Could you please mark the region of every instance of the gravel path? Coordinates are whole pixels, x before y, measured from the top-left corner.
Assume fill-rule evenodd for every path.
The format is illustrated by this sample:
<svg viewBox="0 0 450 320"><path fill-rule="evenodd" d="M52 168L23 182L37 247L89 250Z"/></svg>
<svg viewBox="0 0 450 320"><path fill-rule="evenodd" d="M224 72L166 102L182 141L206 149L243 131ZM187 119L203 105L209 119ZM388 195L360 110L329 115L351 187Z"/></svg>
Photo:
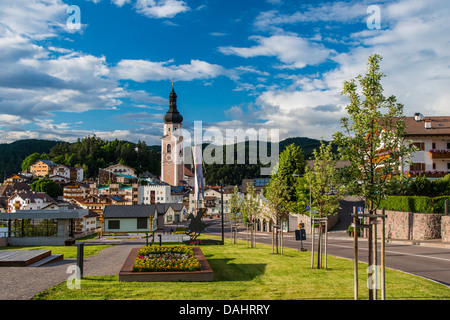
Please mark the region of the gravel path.
<svg viewBox="0 0 450 320"><path fill-rule="evenodd" d="M76 259L65 259L62 261L53 263L46 266L38 267L0 267L0 300L27 300L32 299L34 295L67 280L73 273L67 270L70 265L76 265ZM119 244L99 251L98 255L85 258L84 261L83 276L117 275L129 254L130 250L135 247L142 247L146 241L128 240L124 240Z"/></svg>

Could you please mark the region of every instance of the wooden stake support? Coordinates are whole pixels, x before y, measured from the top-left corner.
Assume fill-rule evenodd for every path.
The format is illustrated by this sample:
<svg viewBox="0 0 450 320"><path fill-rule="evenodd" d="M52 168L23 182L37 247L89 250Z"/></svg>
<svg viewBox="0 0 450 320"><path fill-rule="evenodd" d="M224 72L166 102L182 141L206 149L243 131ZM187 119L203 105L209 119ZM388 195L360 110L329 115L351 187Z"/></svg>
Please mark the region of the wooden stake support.
<svg viewBox="0 0 450 320"><path fill-rule="evenodd" d="M385 301L385 220L386 216L383 208L382 210L382 214L358 214L357 207L353 207L353 214L351 214L353 221L352 225L354 228L354 299L358 301L358 228L367 229L368 239L368 274L369 278L368 282L369 294L369 300L377 300L378 296L378 290L381 290L381 299ZM377 231L377 225L381 225L382 229L381 236L381 265L378 265L378 254ZM358 219L365 218L367 223L360 223ZM378 279L378 271L380 267L380 272L381 279Z"/></svg>
<svg viewBox="0 0 450 320"><path fill-rule="evenodd" d="M319 232L318 237L317 260L317 268L320 269L322 268L322 254L325 258L325 270L327 267L327 224L328 218L312 218L311 224L312 226L312 247L311 252L312 250L311 261L311 268L314 268L315 252L314 253L315 241L315 227L317 223ZM325 245L322 243L325 242Z"/></svg>

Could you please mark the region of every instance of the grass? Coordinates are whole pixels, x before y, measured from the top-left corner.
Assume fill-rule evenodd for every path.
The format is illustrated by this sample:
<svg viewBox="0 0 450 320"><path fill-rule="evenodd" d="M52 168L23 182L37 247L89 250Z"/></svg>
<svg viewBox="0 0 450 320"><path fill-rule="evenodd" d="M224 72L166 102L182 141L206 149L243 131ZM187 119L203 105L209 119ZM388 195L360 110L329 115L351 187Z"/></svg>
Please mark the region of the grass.
<svg viewBox="0 0 450 320"><path fill-rule="evenodd" d="M202 246L201 248L215 273L214 282L176 282L146 283L118 282L118 276L104 276L86 277L81 280L81 289L68 289L65 282L36 295L34 299L41 300L108 300L112 299L129 300L249 300L305 299L312 300L353 299L353 261L329 256L328 261L328 269L311 269L310 252L300 252L294 249L284 249L284 255L272 254L271 246L259 244L256 248L247 248L245 241L240 241L235 245L231 244L208 246ZM386 298L392 300L421 300L450 299L450 289L437 283L415 276L386 268ZM359 287L359 299L368 299L367 278L365 271L368 265L360 262Z"/></svg>
<svg viewBox="0 0 450 320"><path fill-rule="evenodd" d="M28 246L24 247L18 246L13 246L11 247L1 247L0 250L50 250L54 254L63 254L65 259L77 258L77 246ZM88 257L97 255L100 250L113 246L111 245L91 245L85 244L84 249L84 257Z"/></svg>

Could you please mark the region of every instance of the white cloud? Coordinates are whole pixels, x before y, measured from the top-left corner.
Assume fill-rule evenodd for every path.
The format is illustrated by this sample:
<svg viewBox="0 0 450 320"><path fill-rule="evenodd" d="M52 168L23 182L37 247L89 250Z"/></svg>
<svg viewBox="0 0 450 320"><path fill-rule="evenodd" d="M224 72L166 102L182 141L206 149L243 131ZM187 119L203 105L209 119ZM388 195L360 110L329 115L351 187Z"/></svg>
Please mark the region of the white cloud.
<svg viewBox="0 0 450 320"><path fill-rule="evenodd" d="M257 30L265 31L269 31L273 33L286 33L282 28L283 25L290 25L294 24L323 21L324 22L355 23L367 17L367 13L368 1L349 2L341 1L339 2L329 2L306 5L302 5L293 13L282 13L277 10L271 10L262 12L255 18L254 25Z"/></svg>
<svg viewBox="0 0 450 320"><path fill-rule="evenodd" d="M333 61L337 67L316 74L304 75L300 71L278 76L291 81L289 86L268 89L260 94L255 100L255 104L260 110L257 114L266 127L279 127L281 138L296 136L331 139L332 134L341 129L339 119L347 114L345 110L348 100L346 96L341 95L344 81L365 73L369 56L374 53L382 54L381 70L386 76L382 81L385 96L396 95L398 102L405 104L404 114L411 117L414 112L420 112L426 115L449 115L450 88L450 44L448 37L450 30L448 19L450 12L450 4L444 0L436 0L425 2L417 0L388 2L381 7L382 26L387 26L380 30L365 30L351 34L347 37L354 43L345 51L328 55L328 59ZM358 24L360 22L364 29L367 5L349 2L347 6L342 2L337 4L320 5L308 11L283 15L275 11L266 15L266 30L277 32L277 36L287 35L279 26L302 22L327 21ZM276 47L260 40L271 39L276 36L266 38L258 37L259 45L248 48L225 47L222 52L244 57L263 56L274 56L288 65L294 63L294 58L288 58L279 54ZM239 119L253 113L234 107L226 112L233 119ZM249 126L254 124L249 117L249 123L240 123ZM341 33L336 33L338 41L343 38ZM304 60L298 66L309 63ZM289 46L285 45L280 47L286 50ZM359 7L364 10L351 9ZM338 11L332 12L332 7Z"/></svg>
<svg viewBox="0 0 450 320"><path fill-rule="evenodd" d="M126 4L131 2L131 0L112 0L110 1L116 5L116 6L121 7Z"/></svg>
<svg viewBox="0 0 450 320"><path fill-rule="evenodd" d="M134 80L138 82L166 80L189 81L197 79L207 79L222 76L226 76L232 78L236 78L236 72L232 70L228 70L216 64L212 64L198 60L191 60L190 64L175 65L171 64L172 60L165 62L155 62L144 60L120 60L114 70L117 78Z"/></svg>
<svg viewBox="0 0 450 320"><path fill-rule="evenodd" d="M285 64L281 67L296 68L303 68L308 65L316 65L321 63L328 59L333 52L333 51L321 45L297 36L287 35L272 35L274 36L266 37L257 36L250 38L258 43L258 45L251 47L234 47L230 46L226 47L220 47L219 51L227 55L237 55L241 57L248 58L262 56L270 56L275 57Z"/></svg>
<svg viewBox="0 0 450 320"><path fill-rule="evenodd" d="M171 18L180 13L182 13L190 10L189 6L183 1L179 0L137 0L135 5L137 12L146 16L150 18Z"/></svg>
<svg viewBox="0 0 450 320"><path fill-rule="evenodd" d="M34 0L16 0L12 1L0 1L0 25L5 26L16 34L23 35L32 39L43 39L56 36L59 31L66 28L67 13L66 12L68 5L59 0L48 0L44 1Z"/></svg>

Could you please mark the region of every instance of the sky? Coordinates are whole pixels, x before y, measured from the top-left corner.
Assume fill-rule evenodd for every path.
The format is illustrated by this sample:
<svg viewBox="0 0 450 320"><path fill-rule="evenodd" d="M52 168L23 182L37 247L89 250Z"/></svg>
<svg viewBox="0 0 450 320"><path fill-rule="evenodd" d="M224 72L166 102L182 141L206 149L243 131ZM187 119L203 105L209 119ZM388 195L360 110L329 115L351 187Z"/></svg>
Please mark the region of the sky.
<svg viewBox="0 0 450 320"><path fill-rule="evenodd" d="M420 111L424 116L449 115L450 87L450 2L445 0L350 1L249 0L0 0L0 144L31 138L71 141L94 135L106 140L120 139L136 142L140 140L150 145L159 145L173 81L178 98L178 108L184 119L183 126L188 130L193 129L195 121L201 121L203 129L277 130L280 140L290 137L306 137L330 140L334 132L341 130L340 119L347 115L345 108L349 101L342 93L343 83L365 72L369 55L376 53L382 56L381 70L386 76L382 81L386 96L395 95L404 108L406 117Z"/></svg>

